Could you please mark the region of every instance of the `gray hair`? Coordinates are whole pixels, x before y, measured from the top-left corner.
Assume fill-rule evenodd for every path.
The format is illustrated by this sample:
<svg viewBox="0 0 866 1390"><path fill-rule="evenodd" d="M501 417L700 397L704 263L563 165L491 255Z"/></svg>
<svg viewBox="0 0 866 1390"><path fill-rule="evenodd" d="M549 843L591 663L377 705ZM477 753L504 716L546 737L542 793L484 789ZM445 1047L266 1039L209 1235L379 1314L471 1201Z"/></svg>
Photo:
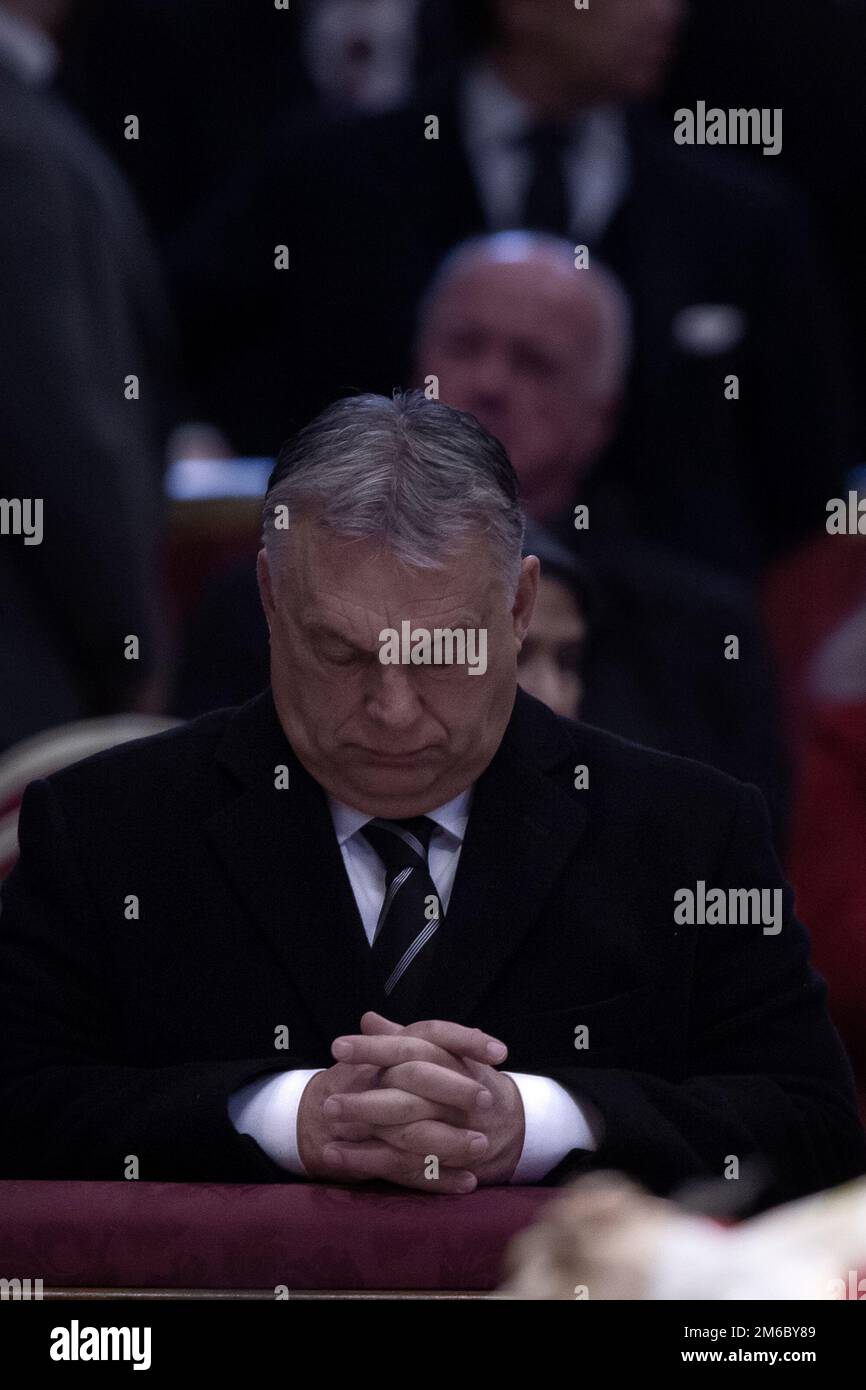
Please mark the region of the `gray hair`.
<svg viewBox="0 0 866 1390"><path fill-rule="evenodd" d="M617 398L623 393L633 351L633 319L629 297L618 278L592 253L588 266L577 268L576 248L565 238L548 233L514 230L473 237L454 248L441 263L420 302L416 318L416 340L422 331L442 291L456 278L485 262L517 263L529 260L542 260L578 279L594 299L599 317L598 351L595 366L595 390L600 396Z"/></svg>
<svg viewBox="0 0 866 1390"><path fill-rule="evenodd" d="M360 539L379 539L405 563L416 568L439 568L470 536L485 535L511 593L515 592L520 573L525 520L518 500L518 482L504 447L473 416L429 398L420 390L386 396L367 394L341 399L328 407L283 446L269 482L264 509L263 541L270 554L287 532L274 527L276 507L287 507L289 518L314 512L318 523L340 535Z"/></svg>

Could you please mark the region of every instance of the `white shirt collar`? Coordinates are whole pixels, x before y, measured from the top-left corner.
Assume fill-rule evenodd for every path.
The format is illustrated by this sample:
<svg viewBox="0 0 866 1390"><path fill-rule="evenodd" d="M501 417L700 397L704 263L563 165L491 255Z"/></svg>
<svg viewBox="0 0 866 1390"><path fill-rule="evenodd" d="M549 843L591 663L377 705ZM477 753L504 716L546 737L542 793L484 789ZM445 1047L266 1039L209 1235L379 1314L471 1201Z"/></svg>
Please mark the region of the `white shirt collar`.
<svg viewBox="0 0 866 1390"><path fill-rule="evenodd" d="M516 95L488 64L471 67L462 79L458 100L463 137L491 230L514 226L519 216L520 198L527 172L521 138L538 118L532 105ZM567 178L574 230L589 241L601 236L625 196L631 177L629 146L624 111L613 104L582 108L571 121Z"/></svg>
<svg viewBox="0 0 866 1390"><path fill-rule="evenodd" d="M462 79L459 94L463 118L463 130L468 133L474 145L514 142L541 118L534 106L519 96L499 77L491 66L483 64L469 69ZM575 139L599 123L620 125L623 120L620 108L614 105L583 106L565 124L570 126Z"/></svg>
<svg viewBox="0 0 866 1390"><path fill-rule="evenodd" d="M46 32L28 21L10 12L0 3L0 55L27 85L42 86L50 82L59 65L59 51L56 44Z"/></svg>
<svg viewBox="0 0 866 1390"><path fill-rule="evenodd" d="M462 844L466 831L474 783L445 804L425 813L437 826ZM338 842L341 846L371 820L370 815L347 805L328 795L328 802Z"/></svg>

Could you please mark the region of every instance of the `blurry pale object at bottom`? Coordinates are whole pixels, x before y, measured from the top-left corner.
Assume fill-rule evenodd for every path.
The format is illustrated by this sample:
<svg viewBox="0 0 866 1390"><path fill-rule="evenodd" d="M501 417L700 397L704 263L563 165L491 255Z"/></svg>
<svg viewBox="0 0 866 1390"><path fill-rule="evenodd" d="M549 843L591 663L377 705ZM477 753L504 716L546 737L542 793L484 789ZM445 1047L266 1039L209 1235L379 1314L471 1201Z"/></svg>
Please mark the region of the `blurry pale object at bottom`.
<svg viewBox="0 0 866 1390"><path fill-rule="evenodd" d="M619 1173L595 1173L579 1179L548 1205L538 1223L514 1238L506 1254L508 1277L497 1296L517 1299L662 1300L793 1299L800 1300L835 1300L849 1296L851 1270L866 1268L866 1179L776 1208L762 1215L727 1228L649 1193Z"/></svg>

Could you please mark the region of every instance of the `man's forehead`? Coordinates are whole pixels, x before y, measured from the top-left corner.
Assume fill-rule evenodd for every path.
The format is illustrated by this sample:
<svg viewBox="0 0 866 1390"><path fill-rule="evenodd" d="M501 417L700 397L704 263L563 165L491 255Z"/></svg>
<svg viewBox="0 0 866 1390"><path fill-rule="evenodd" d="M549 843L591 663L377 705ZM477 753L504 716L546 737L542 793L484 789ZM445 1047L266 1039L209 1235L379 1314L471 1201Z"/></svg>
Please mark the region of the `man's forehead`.
<svg viewBox="0 0 866 1390"><path fill-rule="evenodd" d="M463 543L453 556L445 557L439 566L421 568L408 565L382 542L337 536L323 528L307 528L307 534L294 536L291 586L295 588L303 620L310 621L337 608L358 614L400 608L418 613L426 609L463 609L468 617L487 608L500 580L484 542L479 538Z"/></svg>
<svg viewBox="0 0 866 1390"><path fill-rule="evenodd" d="M488 296L507 302L520 294L536 302L540 299L561 303L565 297L575 305L594 299L595 287L592 283L592 272L586 269L578 270L564 258L541 253L519 259L477 258L456 266L441 286L441 295L451 294L462 303L477 296Z"/></svg>
<svg viewBox="0 0 866 1390"><path fill-rule="evenodd" d="M488 262L456 271L432 305L431 321L437 332L442 328L473 325L486 330L505 333L532 332L549 339L553 326L559 333L584 335L594 332L599 316L596 292L585 282L576 280L577 272L566 273L563 268L542 261L538 263L502 264Z"/></svg>

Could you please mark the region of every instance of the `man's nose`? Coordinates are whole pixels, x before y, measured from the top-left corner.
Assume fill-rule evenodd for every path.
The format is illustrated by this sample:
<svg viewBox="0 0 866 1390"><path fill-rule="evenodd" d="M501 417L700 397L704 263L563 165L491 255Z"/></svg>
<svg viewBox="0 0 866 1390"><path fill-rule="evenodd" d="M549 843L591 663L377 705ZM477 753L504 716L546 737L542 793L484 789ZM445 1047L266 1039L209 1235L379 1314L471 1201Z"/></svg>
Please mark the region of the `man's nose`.
<svg viewBox="0 0 866 1390"><path fill-rule="evenodd" d="M367 712L371 719L393 730L410 728L420 714L421 706L413 679L412 668L399 664L384 664L379 666L367 702Z"/></svg>

